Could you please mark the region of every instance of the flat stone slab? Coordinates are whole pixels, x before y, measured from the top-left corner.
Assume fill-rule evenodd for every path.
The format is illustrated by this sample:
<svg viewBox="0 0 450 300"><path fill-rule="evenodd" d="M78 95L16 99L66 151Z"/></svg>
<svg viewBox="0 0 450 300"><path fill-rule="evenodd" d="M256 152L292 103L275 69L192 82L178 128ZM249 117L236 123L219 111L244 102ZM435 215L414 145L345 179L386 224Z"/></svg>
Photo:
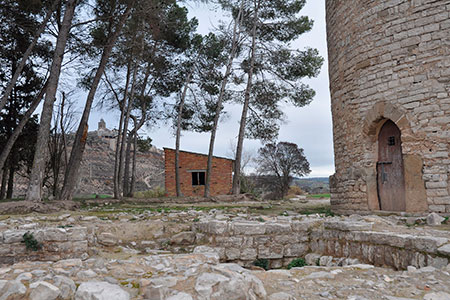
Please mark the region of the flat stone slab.
<svg viewBox="0 0 450 300"><path fill-rule="evenodd" d="M446 245L439 247L437 250L438 253L446 256L450 256L450 244L446 244Z"/></svg>
<svg viewBox="0 0 450 300"><path fill-rule="evenodd" d="M372 230L373 226L373 223L365 222L345 221L325 221L323 226L327 229L331 229L343 231L368 231Z"/></svg>

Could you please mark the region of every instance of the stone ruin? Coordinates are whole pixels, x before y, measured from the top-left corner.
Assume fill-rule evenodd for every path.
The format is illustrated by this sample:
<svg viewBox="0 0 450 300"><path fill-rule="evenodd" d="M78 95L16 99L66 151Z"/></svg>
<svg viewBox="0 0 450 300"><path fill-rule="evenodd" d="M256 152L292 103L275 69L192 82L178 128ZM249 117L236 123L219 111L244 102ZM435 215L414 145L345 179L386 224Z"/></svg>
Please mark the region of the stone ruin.
<svg viewBox="0 0 450 300"><path fill-rule="evenodd" d="M38 215L21 218L12 217L0 223L0 298L5 299L74 299L81 300L110 298L119 300L138 299L166 300L245 299L261 300L338 298L343 299L367 299L354 298L367 292L367 287L360 282L374 282L373 299L416 299L403 296L422 296L428 300L438 295L450 298L450 233L433 227L408 228L397 224L416 224L426 221L420 218L365 216L335 217L293 215L289 216L261 216L245 213L231 213L219 210L203 211L189 210L179 212L150 211L134 214L119 212L100 217L74 214ZM31 251L23 241L24 233L32 234L42 247ZM304 257L309 266L302 268L282 269L295 259ZM268 272L252 265L258 260L267 262ZM437 225L444 219L431 215L426 222ZM433 281L433 291L414 288Z"/></svg>
<svg viewBox="0 0 450 300"><path fill-rule="evenodd" d="M449 44L450 30L450 4L447 0L435 1L386 0L364 1L354 1L326 0L330 84L333 124L336 173L330 178L332 208L339 212L396 211L413 212L433 212L450 213L450 48Z"/></svg>

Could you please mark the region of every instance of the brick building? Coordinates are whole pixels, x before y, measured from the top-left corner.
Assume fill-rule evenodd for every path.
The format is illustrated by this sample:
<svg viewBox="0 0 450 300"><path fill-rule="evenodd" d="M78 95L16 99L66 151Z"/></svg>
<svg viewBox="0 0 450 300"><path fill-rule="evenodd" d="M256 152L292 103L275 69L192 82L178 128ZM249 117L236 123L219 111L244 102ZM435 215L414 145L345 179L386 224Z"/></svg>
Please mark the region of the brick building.
<svg viewBox="0 0 450 300"><path fill-rule="evenodd" d="M329 67L336 173L330 178L331 202L333 210L345 212L365 211L450 212L450 1L372 0L326 0Z"/></svg>
<svg viewBox="0 0 450 300"><path fill-rule="evenodd" d="M207 162L208 156L203 154L194 153L185 151L179 151L180 179L181 189L184 196L203 196L205 186ZM234 160L217 157L213 157L210 190L210 196L230 194L232 185L232 175ZM175 165L175 149L164 148L165 162L165 185L167 196L176 196Z"/></svg>

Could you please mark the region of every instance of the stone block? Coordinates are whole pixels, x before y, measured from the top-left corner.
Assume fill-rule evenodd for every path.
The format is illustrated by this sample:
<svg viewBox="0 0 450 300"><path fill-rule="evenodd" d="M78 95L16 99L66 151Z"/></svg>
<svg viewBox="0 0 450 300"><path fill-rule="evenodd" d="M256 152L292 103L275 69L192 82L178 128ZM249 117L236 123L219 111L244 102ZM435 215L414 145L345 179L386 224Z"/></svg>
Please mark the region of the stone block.
<svg viewBox="0 0 450 300"><path fill-rule="evenodd" d="M395 233L387 232L367 232L369 235L369 242L373 244L383 245L387 245L395 247L402 248L406 246L408 242L412 237L411 235L404 235Z"/></svg>
<svg viewBox="0 0 450 300"><path fill-rule="evenodd" d="M52 300L56 299L60 296L61 292L59 288L47 282L43 281L37 281L39 282L35 282L30 285L30 300Z"/></svg>
<svg viewBox="0 0 450 300"><path fill-rule="evenodd" d="M435 213L432 213L428 215L426 219L428 225L433 226L437 226L441 225L441 224L445 219L439 215Z"/></svg>
<svg viewBox="0 0 450 300"><path fill-rule="evenodd" d="M290 224L288 223L265 223L266 230L265 233L268 234L273 234L278 235L283 234L292 233L292 229Z"/></svg>
<svg viewBox="0 0 450 300"><path fill-rule="evenodd" d="M273 238L273 239L276 243L283 244L283 245L288 244L293 242L293 238L295 238L291 235L275 235Z"/></svg>
<svg viewBox="0 0 450 300"><path fill-rule="evenodd" d="M284 256L287 257L302 257L307 253L309 249L309 245L308 244L304 244L298 243L296 244L289 244L284 246Z"/></svg>
<svg viewBox="0 0 450 300"><path fill-rule="evenodd" d="M427 255L427 265L430 266L431 266L437 269L441 269L445 268L448 264L449 262L447 258L437 256L433 256Z"/></svg>
<svg viewBox="0 0 450 300"><path fill-rule="evenodd" d="M322 257L321 256L319 260L319 264L320 266L324 266L328 267L331 266L333 258L334 257L328 256L323 256Z"/></svg>
<svg viewBox="0 0 450 300"><path fill-rule="evenodd" d="M258 258L265 259L279 259L283 258L283 246L281 245L271 245L270 247L260 246L258 248Z"/></svg>
<svg viewBox="0 0 450 300"><path fill-rule="evenodd" d="M68 236L66 230L61 228L48 228L42 230L43 235L42 238L43 241L47 241L52 242L52 241L59 242L67 241L68 240Z"/></svg>
<svg viewBox="0 0 450 300"><path fill-rule="evenodd" d="M233 247L237 248L241 247L243 239L242 237L234 237L236 236L227 237L217 236L215 240L218 245L226 247Z"/></svg>
<svg viewBox="0 0 450 300"><path fill-rule="evenodd" d="M94 281L84 282L78 287L75 298L80 300L97 299L104 299L127 300L131 299L129 293L122 289L120 286L111 284L106 282Z"/></svg>
<svg viewBox="0 0 450 300"><path fill-rule="evenodd" d="M444 238L437 237L419 236L412 236L409 240L409 244L412 249L416 251L420 251L425 252L432 254L433 254L437 253L437 249L441 246L447 243L448 243L448 239Z"/></svg>
<svg viewBox="0 0 450 300"><path fill-rule="evenodd" d="M53 268L69 268L78 267L82 267L82 263L81 259L67 259L65 260L61 260L53 264Z"/></svg>
<svg viewBox="0 0 450 300"><path fill-rule="evenodd" d="M257 257L257 250L253 248L243 248L245 249L241 249L240 255L240 259L243 260L255 260Z"/></svg>
<svg viewBox="0 0 450 300"><path fill-rule="evenodd" d="M112 233L106 232L101 232L101 233L97 235L97 240L99 244L106 246L113 246L117 244L117 239Z"/></svg>
<svg viewBox="0 0 450 300"><path fill-rule="evenodd" d="M87 228L85 227L71 227L73 228L68 228L66 229L68 237L68 240L75 241L80 241L87 240Z"/></svg>
<svg viewBox="0 0 450 300"><path fill-rule="evenodd" d="M444 245L438 248L437 251L439 254L444 255L448 257L450 257L450 244L445 244L447 245Z"/></svg>
<svg viewBox="0 0 450 300"><path fill-rule="evenodd" d="M5 230L7 231L3 232L3 242L7 244L15 243L19 243L23 241L23 235L28 231L22 230Z"/></svg>
<svg viewBox="0 0 450 300"><path fill-rule="evenodd" d="M0 256L6 256L11 255L12 251L13 244L0 244Z"/></svg>
<svg viewBox="0 0 450 300"><path fill-rule="evenodd" d="M316 253L310 253L305 256L305 258L306 264L310 266L317 266L319 262L321 255Z"/></svg>
<svg viewBox="0 0 450 300"><path fill-rule="evenodd" d="M314 228L319 227L322 223L322 221L320 220L307 220L303 221L293 221L291 224L293 231L298 232L306 232L311 230Z"/></svg>
<svg viewBox="0 0 450 300"><path fill-rule="evenodd" d="M201 222L193 224L193 230L199 232L213 234L217 235L221 235L227 232L228 230L228 222L224 221L219 221L215 220L213 221Z"/></svg>
<svg viewBox="0 0 450 300"><path fill-rule="evenodd" d="M258 222L233 222L231 225L234 234L241 235L260 235L265 234L266 230L265 224Z"/></svg>
<svg viewBox="0 0 450 300"><path fill-rule="evenodd" d="M172 236L171 240L170 240L172 244L177 245L192 245L195 243L196 235L194 232L188 231L186 232L181 232L173 236Z"/></svg>
<svg viewBox="0 0 450 300"><path fill-rule="evenodd" d="M348 221L325 221L324 224L325 228L330 229L334 229L344 231L365 231L372 230L373 224L373 223L364 222Z"/></svg>
<svg viewBox="0 0 450 300"><path fill-rule="evenodd" d="M239 248L233 248L229 247L231 248L225 248L225 256L227 260L235 260L240 259L241 252Z"/></svg>

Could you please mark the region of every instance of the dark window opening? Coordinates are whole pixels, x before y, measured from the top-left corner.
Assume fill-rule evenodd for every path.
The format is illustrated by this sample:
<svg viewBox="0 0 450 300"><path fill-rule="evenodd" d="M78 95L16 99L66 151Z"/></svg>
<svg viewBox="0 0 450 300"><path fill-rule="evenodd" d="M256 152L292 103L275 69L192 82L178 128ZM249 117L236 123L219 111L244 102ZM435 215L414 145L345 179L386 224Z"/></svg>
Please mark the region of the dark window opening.
<svg viewBox="0 0 450 300"><path fill-rule="evenodd" d="M194 186L198 186L205 185L205 172L192 172L192 185Z"/></svg>
<svg viewBox="0 0 450 300"><path fill-rule="evenodd" d="M395 144L395 138L396 137L392 136L388 138L388 145L390 146L394 146Z"/></svg>

